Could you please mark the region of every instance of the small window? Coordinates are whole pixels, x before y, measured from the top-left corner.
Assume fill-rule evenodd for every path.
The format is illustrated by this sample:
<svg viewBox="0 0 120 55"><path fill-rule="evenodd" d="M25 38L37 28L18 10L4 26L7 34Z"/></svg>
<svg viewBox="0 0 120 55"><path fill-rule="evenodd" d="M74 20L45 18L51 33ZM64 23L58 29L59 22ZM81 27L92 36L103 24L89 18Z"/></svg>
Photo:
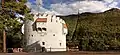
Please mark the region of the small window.
<svg viewBox="0 0 120 55"><path fill-rule="evenodd" d="M46 31L46 28L42 28L42 30Z"/></svg>
<svg viewBox="0 0 120 55"><path fill-rule="evenodd" d="M52 21L53 15L51 18L51 23Z"/></svg>
<svg viewBox="0 0 120 55"><path fill-rule="evenodd" d="M61 42L60 45L61 47Z"/></svg>
<svg viewBox="0 0 120 55"><path fill-rule="evenodd" d="M42 45L45 45L45 42L42 42Z"/></svg>
<svg viewBox="0 0 120 55"><path fill-rule="evenodd" d="M40 28L38 28L38 31L42 31L42 29Z"/></svg>
<svg viewBox="0 0 120 55"><path fill-rule="evenodd" d="M43 21L42 25L45 24Z"/></svg>
<svg viewBox="0 0 120 55"><path fill-rule="evenodd" d="M32 37L34 36L32 35L31 35Z"/></svg>
<svg viewBox="0 0 120 55"><path fill-rule="evenodd" d="M55 34L52 35L55 36Z"/></svg>
<svg viewBox="0 0 120 55"><path fill-rule="evenodd" d="M52 23L52 19L51 17L51 21Z"/></svg>
<svg viewBox="0 0 120 55"><path fill-rule="evenodd" d="M43 22L39 22L40 25L45 25L47 23Z"/></svg>

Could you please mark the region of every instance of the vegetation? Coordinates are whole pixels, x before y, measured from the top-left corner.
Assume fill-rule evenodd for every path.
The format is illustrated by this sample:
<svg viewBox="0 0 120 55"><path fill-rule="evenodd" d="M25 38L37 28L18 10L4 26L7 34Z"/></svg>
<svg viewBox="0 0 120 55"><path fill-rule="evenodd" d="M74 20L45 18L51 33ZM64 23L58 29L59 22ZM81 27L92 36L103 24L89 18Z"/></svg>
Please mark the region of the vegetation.
<svg viewBox="0 0 120 55"><path fill-rule="evenodd" d="M96 51L105 50L120 50L120 21L119 23L120 17L120 10L115 8L111 9L102 13L88 13L90 12L83 13L79 15L79 20L78 20L79 22L74 36L72 36L74 31L76 22L78 17L78 15L62 16L60 17L63 18L65 20L68 26L68 29L69 33L67 37L67 44L68 46L73 45L79 46L79 50L86 50L86 51L90 50L88 51L93 50L91 51L98 50ZM74 44L71 44L72 43Z"/></svg>
<svg viewBox="0 0 120 55"><path fill-rule="evenodd" d="M23 24L24 23L21 23L17 20L19 19L25 21L27 19L28 19L32 20L32 16L29 14L28 14L30 11L26 6L25 4L26 0L17 0L19 1L15 0L5 0L4 3L3 7L0 7L0 32L1 36L0 34L1 39L0 42L1 40L0 44L1 42L0 49L1 51L3 46L2 45L3 42L2 41L3 35L2 37L3 33L3 29L4 30L6 31L7 41L7 48L22 47L21 44L21 42L23 35L21 32L21 28ZM16 14L20 14L25 16L24 20L23 18L18 18L17 19Z"/></svg>
<svg viewBox="0 0 120 55"><path fill-rule="evenodd" d="M90 50L88 51L93 50L91 51L98 50L96 51L101 50L120 50L120 21L119 23L120 17L120 10L115 8L114 8L112 9L111 9L102 13L83 13L78 16L78 15L61 16L60 17L64 19L66 21L68 28L69 34L68 32L67 39L67 45L69 46L73 45L71 46L79 46L79 50ZM21 32L21 27L23 23L18 22L17 20L20 19L24 21L27 19L28 19L32 20L32 16L29 14L27 14L31 11L23 4L27 1L25 0L19 0L19 2L18 2L15 0L5 0L4 5L4 7L2 8L0 8L0 40L1 38L0 43L0 51L1 51L3 47L2 45L3 41L2 42L3 34L3 30L6 30L7 38L7 47L10 48L18 47L22 47L20 43L21 43L23 35ZM25 17L24 19L20 18L16 18L15 13L18 13L24 15ZM77 20L79 21L76 30L75 27L75 26L77 22ZM75 31L75 34L74 32Z"/></svg>

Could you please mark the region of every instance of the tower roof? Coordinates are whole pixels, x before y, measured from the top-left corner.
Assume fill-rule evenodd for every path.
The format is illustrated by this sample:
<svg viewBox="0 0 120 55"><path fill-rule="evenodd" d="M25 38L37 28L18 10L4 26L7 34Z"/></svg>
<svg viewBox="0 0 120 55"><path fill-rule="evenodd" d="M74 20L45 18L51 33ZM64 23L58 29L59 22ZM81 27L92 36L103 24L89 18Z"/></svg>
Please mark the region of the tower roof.
<svg viewBox="0 0 120 55"><path fill-rule="evenodd" d="M47 18L38 18L37 17L36 22L47 22Z"/></svg>

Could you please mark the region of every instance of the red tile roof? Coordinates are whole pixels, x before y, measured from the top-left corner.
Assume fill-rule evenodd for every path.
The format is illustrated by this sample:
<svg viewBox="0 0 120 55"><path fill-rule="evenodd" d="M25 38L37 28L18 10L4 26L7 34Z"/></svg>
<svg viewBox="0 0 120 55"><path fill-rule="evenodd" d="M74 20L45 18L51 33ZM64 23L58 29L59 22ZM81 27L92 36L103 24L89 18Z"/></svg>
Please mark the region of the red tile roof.
<svg viewBox="0 0 120 55"><path fill-rule="evenodd" d="M47 18L38 18L37 17L36 22L47 22Z"/></svg>
<svg viewBox="0 0 120 55"><path fill-rule="evenodd" d="M65 28L67 28L67 25L65 24L62 26Z"/></svg>

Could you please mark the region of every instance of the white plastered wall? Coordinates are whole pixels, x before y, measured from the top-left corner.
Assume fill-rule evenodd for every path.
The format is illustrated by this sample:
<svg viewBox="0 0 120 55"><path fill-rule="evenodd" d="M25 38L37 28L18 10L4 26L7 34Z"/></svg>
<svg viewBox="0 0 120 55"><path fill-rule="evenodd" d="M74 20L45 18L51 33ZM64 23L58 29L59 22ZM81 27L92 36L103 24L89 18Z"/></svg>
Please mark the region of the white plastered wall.
<svg viewBox="0 0 120 55"><path fill-rule="evenodd" d="M39 18L40 18L44 17L48 19L47 20L46 24L41 25L40 26L38 21L37 23L39 28L40 27L45 27L47 29L46 32L41 32L33 31L33 29L32 25L36 23L34 23L35 21L38 17L38 16L35 15L34 17L34 21L33 22L31 21L27 21L25 24L25 36L27 41L27 45L31 45L33 43L37 41L39 41L40 46L44 47L48 50L46 51L66 51L66 34L68 33L64 34L63 35L64 29L62 24L65 23L63 20L58 17L57 17L54 15L42 14L44 15L39 15ZM46 43L45 44L44 46L42 42ZM43 33L43 35L40 34ZM67 29L66 30L67 32Z"/></svg>

